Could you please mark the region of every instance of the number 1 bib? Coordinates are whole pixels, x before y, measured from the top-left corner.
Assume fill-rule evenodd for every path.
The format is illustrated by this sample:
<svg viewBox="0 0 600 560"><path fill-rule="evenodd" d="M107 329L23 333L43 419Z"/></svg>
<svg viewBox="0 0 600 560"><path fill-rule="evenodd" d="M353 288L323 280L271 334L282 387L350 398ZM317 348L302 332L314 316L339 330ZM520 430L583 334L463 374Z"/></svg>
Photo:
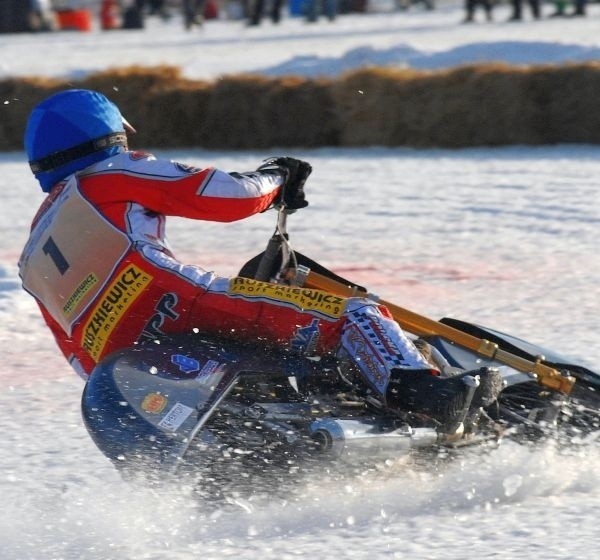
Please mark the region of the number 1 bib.
<svg viewBox="0 0 600 560"><path fill-rule="evenodd" d="M99 294L131 246L131 242L125 234L110 223L84 198L77 187L77 180L73 177L35 226L20 258L19 267L24 288L40 301L67 334L71 335L73 325Z"/></svg>

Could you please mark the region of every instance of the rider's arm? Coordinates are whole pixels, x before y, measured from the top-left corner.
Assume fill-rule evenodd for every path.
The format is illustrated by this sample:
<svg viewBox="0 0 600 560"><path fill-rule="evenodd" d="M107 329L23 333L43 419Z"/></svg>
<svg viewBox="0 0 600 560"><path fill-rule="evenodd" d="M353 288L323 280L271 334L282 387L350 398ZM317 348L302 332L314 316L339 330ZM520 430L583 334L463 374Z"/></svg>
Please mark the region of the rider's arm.
<svg viewBox="0 0 600 560"><path fill-rule="evenodd" d="M112 158L90 168L80 175L80 189L97 205L119 202L135 202L158 213L204 220L227 222L241 219L265 210L276 200L285 179L284 173L278 170L258 171L243 173L229 173L213 168L198 169L167 160L158 160L150 156L135 158L126 153L118 158Z"/></svg>

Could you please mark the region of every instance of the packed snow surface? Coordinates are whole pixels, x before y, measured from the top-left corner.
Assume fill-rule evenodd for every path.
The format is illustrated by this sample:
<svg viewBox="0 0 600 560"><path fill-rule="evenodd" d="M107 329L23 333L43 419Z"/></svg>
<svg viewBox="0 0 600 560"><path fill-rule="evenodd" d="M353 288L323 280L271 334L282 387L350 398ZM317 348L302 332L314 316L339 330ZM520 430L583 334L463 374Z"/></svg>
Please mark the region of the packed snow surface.
<svg viewBox="0 0 600 560"><path fill-rule="evenodd" d="M597 548L600 448L588 441L564 451L551 442L532 448L507 443L482 454L470 452L455 460L439 459L428 465L393 460L370 472L325 471L284 500L280 495L242 502L232 493L229 507L211 508L192 499L185 488L156 493L126 484L96 449L83 427L78 406L83 382L71 372L42 323L34 301L21 290L15 266L32 218L43 197L29 172L23 152L0 155L0 343L1 353L0 432L0 557L4 560L74 559L81 560L129 559L182 560L190 558L283 559L295 558L516 559L567 559L587 557ZM485 324L555 349L599 370L600 260L597 241L600 230L600 146L515 147L450 151L370 148L351 150L294 150L287 153L310 160L315 170L306 189L311 205L288 219L293 243L299 250L393 302L433 318L450 316ZM588 18L547 19L525 22L507 24L508 6L496 7L494 23L461 24L463 13L460 5L442 4L435 10L345 16L332 23L323 20L311 26L296 18L248 29L239 21L209 21L202 30L184 33L179 19L149 21L146 31L0 36L0 74L6 76L40 74L72 77L122 64L178 64L188 76L210 78L242 70L278 74L293 72L334 74L358 65L384 63L433 68L488 58L522 64L594 58L600 42L597 35L600 7L592 4ZM240 223L221 225L172 219L168 228L172 244L180 258L229 275L262 249L275 224L275 214L268 212ZM193 150L161 154L191 163L241 171L255 168L264 157L283 152L275 147L270 151L234 153ZM3 100L8 111L18 100Z"/></svg>

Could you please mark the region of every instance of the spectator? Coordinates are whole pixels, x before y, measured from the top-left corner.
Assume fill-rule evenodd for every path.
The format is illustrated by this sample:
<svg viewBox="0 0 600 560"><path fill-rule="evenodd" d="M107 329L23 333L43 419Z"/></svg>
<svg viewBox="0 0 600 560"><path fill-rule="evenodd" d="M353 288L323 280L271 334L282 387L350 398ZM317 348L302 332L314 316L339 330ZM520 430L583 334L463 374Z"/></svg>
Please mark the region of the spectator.
<svg viewBox="0 0 600 560"><path fill-rule="evenodd" d="M145 0L136 0L129 5L121 6L122 12L122 18L121 27L125 29L144 29L144 12ZM102 28L109 29L118 27L117 20L117 15L119 12L119 7L116 2L110 3L103 2L102 17L106 24ZM112 16L114 21L110 21Z"/></svg>
<svg viewBox="0 0 600 560"><path fill-rule="evenodd" d="M567 5L566 0L555 0L554 3L555 8L555 12L551 14L550 18L551 17L559 17L566 16L565 10L566 6Z"/></svg>
<svg viewBox="0 0 600 560"><path fill-rule="evenodd" d="M585 16L586 12L587 0L574 0L574 11L569 14L565 11L567 4L566 0L556 0L554 4L555 4L555 12L550 17L562 17L581 16Z"/></svg>
<svg viewBox="0 0 600 560"><path fill-rule="evenodd" d="M265 0L255 0L249 11L249 17L248 26L255 26L259 25L262 19L265 5ZM281 8L284 0L272 0L271 7L270 17L273 23L279 23L281 16Z"/></svg>
<svg viewBox="0 0 600 560"><path fill-rule="evenodd" d="M148 4L150 9L149 11L149 15L157 15L166 20L170 18L170 14L167 10L165 0L148 0Z"/></svg>
<svg viewBox="0 0 600 560"><path fill-rule="evenodd" d="M466 16L463 23L468 23L474 21L475 11L477 6L481 6L485 12L487 21L492 21L493 0L466 0L465 6L466 10Z"/></svg>
<svg viewBox="0 0 600 560"><path fill-rule="evenodd" d="M323 13L331 22L336 18L338 7L337 0L308 0L306 4L306 17L308 22L316 22L320 14Z"/></svg>
<svg viewBox="0 0 600 560"><path fill-rule="evenodd" d="M574 4L575 10L572 15L575 16L585 16L586 14L586 10L587 0L575 0Z"/></svg>
<svg viewBox="0 0 600 560"><path fill-rule="evenodd" d="M54 14L49 0L30 0L31 9L29 15L29 25L31 31L50 31L57 28Z"/></svg>
<svg viewBox="0 0 600 560"><path fill-rule="evenodd" d="M395 10L404 11L408 10L411 6L419 3L423 4L424 9L431 11L431 10L435 9L435 4L434 0L394 0Z"/></svg>
<svg viewBox="0 0 600 560"><path fill-rule="evenodd" d="M513 13L509 20L510 21L522 21L522 6L523 0L512 0ZM532 15L534 19L540 19L540 0L528 0Z"/></svg>
<svg viewBox="0 0 600 560"><path fill-rule="evenodd" d="M183 7L184 25L186 30L191 29L195 25L202 26L204 19L205 0L183 0Z"/></svg>

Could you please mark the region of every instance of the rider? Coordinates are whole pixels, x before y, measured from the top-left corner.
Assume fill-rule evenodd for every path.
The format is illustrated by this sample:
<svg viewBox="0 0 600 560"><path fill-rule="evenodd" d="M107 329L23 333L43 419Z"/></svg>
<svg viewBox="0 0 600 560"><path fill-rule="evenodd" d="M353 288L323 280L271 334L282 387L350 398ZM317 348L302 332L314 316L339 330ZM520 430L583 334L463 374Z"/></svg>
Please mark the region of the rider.
<svg viewBox="0 0 600 560"><path fill-rule="evenodd" d="M312 169L308 163L289 157L278 157L247 173L230 173L211 167L200 168L127 149L127 132L134 132L116 106L100 93L88 90L65 90L50 97L35 107L26 126L25 143L29 165L47 196L33 222L31 234L18 264L24 288L36 299L44 319L68 362L86 380L98 362L113 351L169 335L199 331L288 346L310 356L332 353L351 362L366 385L383 406L402 406L431 414L441 422L443 430L453 430L471 390L460 378L444 380L392 319L387 309L366 298L340 298L317 290L298 290L238 277L224 278L196 266L180 263L172 253L165 236L165 215L219 222L239 220L280 204L292 211L306 207L304 184Z"/></svg>

